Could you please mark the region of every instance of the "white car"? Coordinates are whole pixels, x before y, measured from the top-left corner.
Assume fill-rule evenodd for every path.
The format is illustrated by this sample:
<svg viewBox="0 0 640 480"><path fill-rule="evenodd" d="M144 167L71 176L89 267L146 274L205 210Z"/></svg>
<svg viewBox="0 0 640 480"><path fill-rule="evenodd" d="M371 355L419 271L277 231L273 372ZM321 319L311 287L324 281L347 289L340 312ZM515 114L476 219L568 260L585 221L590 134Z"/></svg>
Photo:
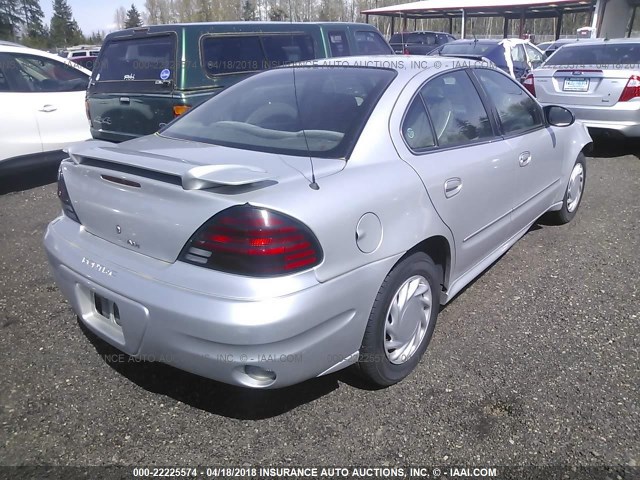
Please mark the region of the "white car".
<svg viewBox="0 0 640 480"><path fill-rule="evenodd" d="M91 138L88 122L85 111L85 93L91 72L56 55L20 46L0 45L0 103L4 112L0 119L0 175L10 172L14 173L47 163L59 162L64 156L62 149L70 144Z"/></svg>

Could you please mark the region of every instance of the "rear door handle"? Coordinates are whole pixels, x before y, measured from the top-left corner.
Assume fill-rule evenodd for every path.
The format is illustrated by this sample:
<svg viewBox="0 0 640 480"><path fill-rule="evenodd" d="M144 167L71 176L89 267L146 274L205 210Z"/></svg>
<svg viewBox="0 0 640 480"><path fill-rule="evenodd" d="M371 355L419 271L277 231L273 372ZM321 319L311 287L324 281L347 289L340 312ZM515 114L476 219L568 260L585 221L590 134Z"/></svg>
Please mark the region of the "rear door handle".
<svg viewBox="0 0 640 480"><path fill-rule="evenodd" d="M40 110L39 108L39 111L49 113L47 112L52 112L57 110L57 107L54 106L49 104L44 104Z"/></svg>
<svg viewBox="0 0 640 480"><path fill-rule="evenodd" d="M532 159L531 154L529 151L525 151L527 152L522 152L519 156L519 164L522 168L528 165Z"/></svg>
<svg viewBox="0 0 640 480"><path fill-rule="evenodd" d="M444 189L445 197L450 198L454 196L459 193L462 187L462 180L457 177L447 179L444 184Z"/></svg>

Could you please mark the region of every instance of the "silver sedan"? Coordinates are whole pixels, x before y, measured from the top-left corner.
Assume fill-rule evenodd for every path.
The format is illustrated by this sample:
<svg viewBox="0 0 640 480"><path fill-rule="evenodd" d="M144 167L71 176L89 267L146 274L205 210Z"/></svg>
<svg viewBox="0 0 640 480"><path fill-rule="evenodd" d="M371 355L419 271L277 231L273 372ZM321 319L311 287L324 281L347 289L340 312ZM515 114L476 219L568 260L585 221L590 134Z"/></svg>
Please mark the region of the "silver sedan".
<svg viewBox="0 0 640 480"><path fill-rule="evenodd" d="M164 362L218 381L254 388L283 387L354 365L371 384L386 386L402 380L415 368L432 337L439 309L518 240L543 213L562 224L576 216L585 183L586 167L583 151L592 142L586 130L564 107L542 107L516 82L499 70L463 65L459 59L378 57L356 57L315 62L263 72L231 87L157 133L117 145L96 141L69 148L69 158L61 163L58 190L63 213L48 226L44 244L58 285L83 323L98 336L133 357Z"/></svg>

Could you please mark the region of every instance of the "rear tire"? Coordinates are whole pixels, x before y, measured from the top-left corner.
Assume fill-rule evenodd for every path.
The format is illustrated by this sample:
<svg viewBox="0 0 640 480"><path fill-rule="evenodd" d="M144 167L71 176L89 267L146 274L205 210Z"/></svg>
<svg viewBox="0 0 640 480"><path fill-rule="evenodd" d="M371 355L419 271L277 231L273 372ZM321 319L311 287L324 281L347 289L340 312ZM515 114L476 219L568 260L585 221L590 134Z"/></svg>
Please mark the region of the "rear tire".
<svg viewBox="0 0 640 480"><path fill-rule="evenodd" d="M560 210L548 213L548 220L554 224L561 225L568 223L573 219L577 212L582 199L583 194L586 183L586 160L582 151L578 156L576 162L573 167L570 176L569 181L566 188L562 206Z"/></svg>
<svg viewBox="0 0 640 480"><path fill-rule="evenodd" d="M381 387L392 385L402 380L414 370L427 347L432 336L439 311L442 276L442 268L436 265L429 256L420 251L407 257L394 267L382 284L373 305L360 350L358 365L361 376L370 384Z"/></svg>

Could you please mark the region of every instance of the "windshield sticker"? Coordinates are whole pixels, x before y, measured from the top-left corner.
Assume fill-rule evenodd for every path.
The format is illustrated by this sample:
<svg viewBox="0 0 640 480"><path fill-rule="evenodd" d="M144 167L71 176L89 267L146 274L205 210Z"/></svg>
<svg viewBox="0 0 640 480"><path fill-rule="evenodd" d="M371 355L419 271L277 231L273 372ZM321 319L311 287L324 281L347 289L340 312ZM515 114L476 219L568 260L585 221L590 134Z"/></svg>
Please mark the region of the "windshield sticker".
<svg viewBox="0 0 640 480"><path fill-rule="evenodd" d="M99 72L96 76L96 81L99 81L101 76L101 75Z"/></svg>
<svg viewBox="0 0 640 480"><path fill-rule="evenodd" d="M170 70L168 69L164 69L160 72L160 76L161 80L165 80L169 79L170 75Z"/></svg>
<svg viewBox="0 0 640 480"><path fill-rule="evenodd" d="M135 80L135 74L127 74L122 78L125 80Z"/></svg>

